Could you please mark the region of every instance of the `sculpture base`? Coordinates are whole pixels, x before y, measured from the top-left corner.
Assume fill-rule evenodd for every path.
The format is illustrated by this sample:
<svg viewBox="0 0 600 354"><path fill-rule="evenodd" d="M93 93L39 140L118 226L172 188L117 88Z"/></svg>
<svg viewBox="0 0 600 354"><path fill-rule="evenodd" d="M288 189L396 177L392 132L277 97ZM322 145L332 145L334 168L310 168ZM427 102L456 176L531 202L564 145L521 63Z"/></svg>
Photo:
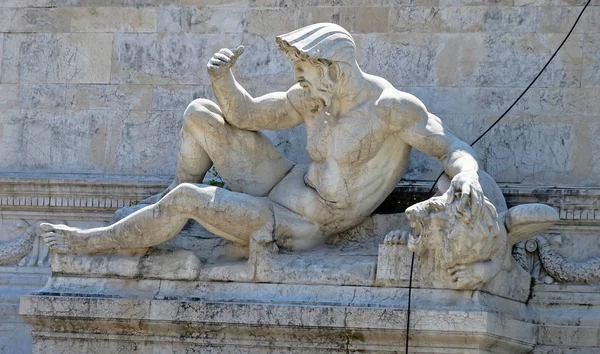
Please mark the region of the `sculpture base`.
<svg viewBox="0 0 600 354"><path fill-rule="evenodd" d="M376 287L215 282L62 277L51 277L47 286L38 293L21 298L20 313L33 328L33 353L85 352L90 353L136 353L159 352L180 353L189 352L298 353L403 352L406 330L406 312L408 289ZM413 289L412 301L410 346L415 353L528 353L533 349L536 339L535 325L528 322L524 304L485 293L432 289Z"/></svg>

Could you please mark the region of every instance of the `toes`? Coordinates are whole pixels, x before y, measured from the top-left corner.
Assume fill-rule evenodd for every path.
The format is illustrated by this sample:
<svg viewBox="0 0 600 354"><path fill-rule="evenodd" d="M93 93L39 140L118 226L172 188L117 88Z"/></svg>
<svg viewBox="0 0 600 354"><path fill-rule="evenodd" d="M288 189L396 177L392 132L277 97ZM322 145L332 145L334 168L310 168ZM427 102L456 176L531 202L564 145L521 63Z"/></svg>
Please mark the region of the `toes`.
<svg viewBox="0 0 600 354"><path fill-rule="evenodd" d="M388 233L385 238L384 241L386 244L396 244L400 236L400 232L397 230L395 230Z"/></svg>
<svg viewBox="0 0 600 354"><path fill-rule="evenodd" d="M462 279L467 277L467 272L459 270L458 270L452 274L452 280L456 282Z"/></svg>
<svg viewBox="0 0 600 354"><path fill-rule="evenodd" d="M406 231L403 231L400 236L399 241L400 244L405 245L407 244L410 237L410 232Z"/></svg>
<svg viewBox="0 0 600 354"><path fill-rule="evenodd" d="M462 271L466 270L466 266L462 264L460 264L455 266L447 269L449 274L453 274L457 272L458 271Z"/></svg>
<svg viewBox="0 0 600 354"><path fill-rule="evenodd" d="M44 240L46 242L53 239L56 239L61 236L60 235L54 232L47 232L40 235Z"/></svg>
<svg viewBox="0 0 600 354"><path fill-rule="evenodd" d="M53 225L49 223L42 223L37 227L43 232L48 232L54 230L54 225Z"/></svg>

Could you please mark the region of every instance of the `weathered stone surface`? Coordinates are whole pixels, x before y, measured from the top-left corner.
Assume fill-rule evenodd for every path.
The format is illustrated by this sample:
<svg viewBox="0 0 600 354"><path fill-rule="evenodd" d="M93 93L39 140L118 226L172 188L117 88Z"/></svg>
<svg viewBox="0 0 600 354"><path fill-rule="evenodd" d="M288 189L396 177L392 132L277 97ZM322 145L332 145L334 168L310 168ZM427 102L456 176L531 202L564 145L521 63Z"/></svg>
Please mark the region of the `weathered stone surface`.
<svg viewBox="0 0 600 354"><path fill-rule="evenodd" d="M115 110L147 110L152 104L152 86L148 85L139 85L117 84L113 85L87 84L79 84L77 85L67 85L66 96L67 108L78 110L98 109Z"/></svg>
<svg viewBox="0 0 600 354"><path fill-rule="evenodd" d="M68 32L71 20L71 11L67 8L24 8L14 9L6 8L0 10L3 20L0 25L0 31L5 32L24 32L28 33L33 32Z"/></svg>
<svg viewBox="0 0 600 354"><path fill-rule="evenodd" d="M3 37L3 42L2 59L0 62L2 65L0 68L0 82L5 83L19 83L19 75L20 43L22 36L11 34L5 34Z"/></svg>
<svg viewBox="0 0 600 354"><path fill-rule="evenodd" d="M183 33L179 34L166 34L162 35L152 34L115 34L111 71L111 82L116 83L149 84L198 84L198 79L205 71L205 52L206 40L204 36L193 34Z"/></svg>
<svg viewBox="0 0 600 354"><path fill-rule="evenodd" d="M257 9L249 10L246 14L246 26L245 31L251 34L262 35L271 35L274 33L284 33L298 28L298 17L295 9L284 8L286 9Z"/></svg>
<svg viewBox="0 0 600 354"><path fill-rule="evenodd" d="M157 28L157 9L152 7L148 8L142 7L131 8L115 7L80 7L82 8L73 9L70 28L71 32L155 32Z"/></svg>
<svg viewBox="0 0 600 354"><path fill-rule="evenodd" d="M581 83L582 87L589 88L593 87L596 88L600 87L600 60L597 59L600 57L600 34L588 34L583 37L583 69Z"/></svg>
<svg viewBox="0 0 600 354"><path fill-rule="evenodd" d="M190 102L197 98L212 98L213 96L212 92L209 87L204 86L186 85L155 85L153 91L152 108L155 110L172 110L181 111L185 109Z"/></svg>
<svg viewBox="0 0 600 354"><path fill-rule="evenodd" d="M176 137L181 126L182 115L176 115L170 111L134 111L118 130L113 130L118 133L117 144L110 146L113 154L106 154L108 168L122 171L132 168L143 175L165 174L161 171L173 171L176 162L168 152L175 150L177 143ZM164 154L157 155L156 151L163 149Z"/></svg>
<svg viewBox="0 0 600 354"><path fill-rule="evenodd" d="M18 105L19 99L19 89L18 85L10 84L0 84L0 109L11 109L18 108L19 104Z"/></svg>
<svg viewBox="0 0 600 354"><path fill-rule="evenodd" d="M108 83L110 79L110 50L112 43L112 34L45 34L21 36L15 38L17 42L18 52L9 54L11 59L7 61L5 56L3 72L15 69L18 74L18 80L25 83L40 83L44 82L53 83Z"/></svg>
<svg viewBox="0 0 600 354"><path fill-rule="evenodd" d="M66 84L22 84L20 92L20 107L24 109L64 108L65 104Z"/></svg>
<svg viewBox="0 0 600 354"><path fill-rule="evenodd" d="M318 351L327 352L368 351L397 352L405 327L406 290L360 287L308 286L230 283L197 283L192 287L176 282L166 282L154 296L149 281L140 281L139 286L134 283L125 288L117 282L105 283L104 289L116 295L114 299L95 297L49 297L40 295L23 298L20 312L37 329L55 335L36 338L35 351L45 347L61 349L73 344L82 350L91 350L92 346L85 340L72 341L74 337L86 336L96 330L96 324L110 322L107 331L128 335L132 331L144 334L145 344L140 343L134 347L123 342L120 336L112 336L112 345L101 335L94 335L94 352L101 353L112 347L142 352L150 342L154 348L182 351L194 345L201 345L207 350L221 351L230 349L248 352L289 352ZM414 290L414 307L411 316L414 320L412 348L424 350L437 350L441 347L475 353L485 349L498 353L526 353L533 347L535 335L534 326L523 320L523 314L509 310L515 303L480 293L471 294L436 290ZM45 289L51 294L58 290L62 293L94 294L94 288L62 286L57 283ZM52 316L62 314L63 321L37 321L38 316ZM87 326L80 326L79 318L98 318ZM153 325L142 328L133 324L140 320ZM181 341L182 325L186 328L185 341ZM62 335L65 328L71 332L71 339ZM159 325L172 322L177 317L177 324L173 326ZM115 326L111 321L118 318L121 325ZM154 340L158 334L161 339L160 344ZM440 322L440 313L445 314ZM253 330L247 326L252 322Z"/></svg>
<svg viewBox="0 0 600 354"><path fill-rule="evenodd" d="M305 1L294 3L282 1L185 1L180 4L161 0L116 0L107 2L70 0L58 1L33 0L22 2L5 1L0 5L5 17L15 20L1 22L3 31L11 31L18 25L29 33L4 33L0 78L0 83L59 83L72 82L105 83L112 78L112 83L207 85L209 81L203 67L208 54L224 46L234 47L241 43L247 46L246 56L239 66L240 82L257 96L276 89L285 90L290 84L290 68L282 54L278 53L270 35L279 31L269 21L286 24L280 32L319 18L334 20L353 29L359 48L359 60L369 73L385 76L398 88L418 87L417 96L424 101L433 96L433 91L424 92L420 87L466 87L472 92L503 87L498 100L492 95L485 99L467 100L453 98L439 102L426 102L429 109L438 114L459 102L472 113L483 111L499 114L520 93L515 89L526 86L563 38L566 31L583 5L582 1L560 0L540 3L532 0L512 2L471 0L459 2L437 1L354 1L341 3L337 1ZM581 20L572 37L537 83L536 87L596 88L597 56L595 35L598 31L598 6L591 6ZM56 31L97 31L129 39L110 44L110 38L105 42L114 52L66 49L63 39L74 34L40 34ZM139 37L122 31L178 32L173 36L162 37L151 33ZM301 131L291 140L282 133L273 133L274 141L290 140L302 144ZM295 156L304 155L304 146L295 144L285 149ZM564 107L552 105L542 115L560 116ZM421 175L417 170L409 178L431 178L426 167ZM521 176L507 176L510 181L519 181ZM191 42L193 47L207 49L186 51ZM411 167L422 161L417 154ZM571 182L579 176L575 171L571 176ZM136 109L143 100L134 100ZM581 114L574 108L569 115ZM264 28L257 28L261 23L270 24ZM99 15L96 19L90 17L94 11ZM71 60L83 62L72 66ZM458 115L465 108L452 111ZM187 37L193 30L199 33ZM257 37L246 33L261 33ZM385 34L388 30L399 35ZM88 40L97 44L96 37ZM56 6L50 10L41 7ZM132 45L128 51L123 45ZM83 33L74 36L89 36Z"/></svg>
<svg viewBox="0 0 600 354"><path fill-rule="evenodd" d="M385 7L311 7L303 9L299 16L299 25L303 26L315 23L324 22L334 22L342 26L351 32L370 33L383 33L388 32L388 23L390 16L390 9Z"/></svg>
<svg viewBox="0 0 600 354"><path fill-rule="evenodd" d="M183 29L193 32L206 33L240 33L244 32L245 19L246 15L244 9L238 8L202 8L195 7L191 8L186 8L182 9L181 21ZM280 20L285 21L285 19Z"/></svg>
<svg viewBox="0 0 600 354"><path fill-rule="evenodd" d="M139 168L144 165L141 172L146 171L155 174L164 169L174 169L174 162L167 153L162 158L155 154L147 154L152 149L156 149L156 144L174 149L177 141L171 137L176 136L180 119L172 119L172 112L125 111L97 110L78 111L68 110L19 110L9 111L1 118L3 135L2 148L6 153L0 159L5 167L4 171L20 171L31 168L38 168L42 170L60 172L64 165L81 173L114 173L132 166ZM154 126L161 127L162 131L169 130L169 134L158 133L150 129L137 129L141 126L150 127ZM130 156L125 159L117 159L122 155ZM23 126L24 119L28 124ZM135 145L131 140L136 139Z"/></svg>

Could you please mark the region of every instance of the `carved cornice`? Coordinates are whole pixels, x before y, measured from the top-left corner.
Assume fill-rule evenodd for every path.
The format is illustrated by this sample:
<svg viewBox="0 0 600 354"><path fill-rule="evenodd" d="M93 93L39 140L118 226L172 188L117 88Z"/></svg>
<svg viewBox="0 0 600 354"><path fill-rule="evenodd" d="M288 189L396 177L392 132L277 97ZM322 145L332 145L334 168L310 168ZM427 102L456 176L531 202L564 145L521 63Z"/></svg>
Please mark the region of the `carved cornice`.
<svg viewBox="0 0 600 354"><path fill-rule="evenodd" d="M594 187L550 186L539 186L508 184L499 184L509 207L527 203L540 203L550 205L559 211L561 221L557 224L568 225L578 224L581 220L585 225L600 223L600 188ZM415 195L416 200L426 199L431 186L431 182L423 181L412 182L401 181L394 192L395 195L408 194Z"/></svg>
<svg viewBox="0 0 600 354"><path fill-rule="evenodd" d="M50 209L54 211L64 210L89 212L94 211L106 212L113 211L119 208L133 204L141 199L157 193L164 189L169 184L167 179L158 179L110 178L95 176L60 176L56 177L23 175L0 175L0 211L41 211Z"/></svg>
<svg viewBox="0 0 600 354"><path fill-rule="evenodd" d="M110 213L119 208L133 204L142 199L159 192L168 186L170 178L147 178L135 176L123 177L111 177L92 175L45 175L5 174L0 176L0 212L30 211L35 212L52 211L85 212L101 212ZM546 186L531 186L508 184L500 184L509 206L527 203L544 203L556 208L559 212L562 224L572 224L578 220L585 221L585 224L600 222L600 188L592 187ZM427 181L402 181L398 185L390 199L399 200L404 199L409 205L427 198L431 183Z"/></svg>

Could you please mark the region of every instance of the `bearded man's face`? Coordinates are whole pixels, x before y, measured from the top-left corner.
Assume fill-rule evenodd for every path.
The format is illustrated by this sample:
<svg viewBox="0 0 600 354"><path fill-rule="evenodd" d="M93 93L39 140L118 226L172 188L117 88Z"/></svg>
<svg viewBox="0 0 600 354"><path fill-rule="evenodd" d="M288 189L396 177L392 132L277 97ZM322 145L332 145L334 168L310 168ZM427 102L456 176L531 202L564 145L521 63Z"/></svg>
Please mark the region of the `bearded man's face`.
<svg viewBox="0 0 600 354"><path fill-rule="evenodd" d="M305 102L312 108L310 110L314 113L320 112L326 107L330 105L333 94L332 89L334 84L329 75L327 65L320 68L311 62L304 60L296 60L293 62L294 68L294 72L295 78L298 83L307 93L306 98L309 102Z"/></svg>

